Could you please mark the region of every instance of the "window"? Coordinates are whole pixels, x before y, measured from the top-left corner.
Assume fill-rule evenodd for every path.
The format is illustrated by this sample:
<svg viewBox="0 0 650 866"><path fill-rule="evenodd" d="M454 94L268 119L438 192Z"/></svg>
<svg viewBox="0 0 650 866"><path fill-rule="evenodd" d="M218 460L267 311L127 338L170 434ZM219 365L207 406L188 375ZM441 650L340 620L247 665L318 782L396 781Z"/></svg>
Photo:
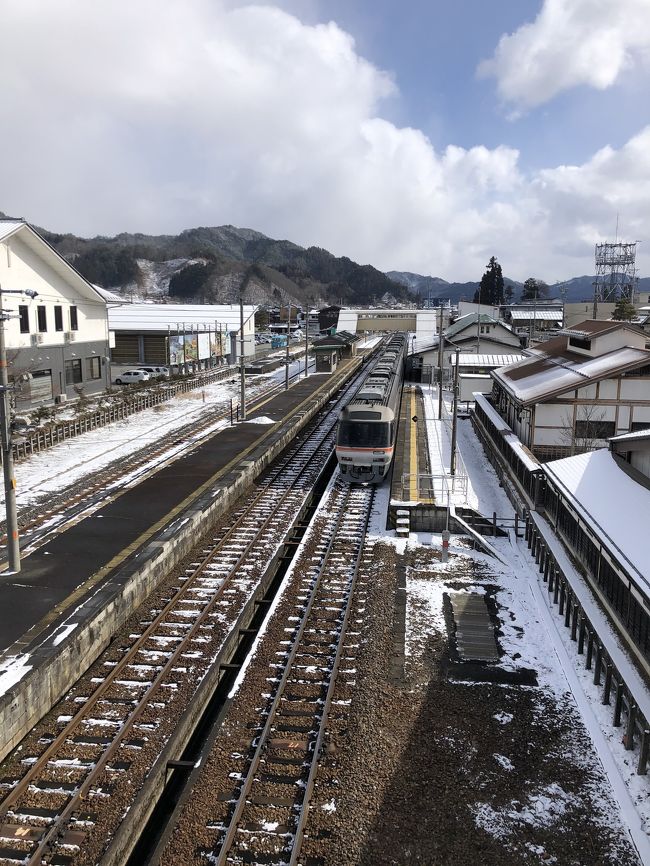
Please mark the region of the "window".
<svg viewBox="0 0 650 866"><path fill-rule="evenodd" d="M568 342L569 346L586 350L591 350L591 338L584 338L576 336L570 336Z"/></svg>
<svg viewBox="0 0 650 866"><path fill-rule="evenodd" d="M65 377L66 385L78 384L82 382L82 368L80 359L73 360L65 360Z"/></svg>
<svg viewBox="0 0 650 866"><path fill-rule="evenodd" d="M77 306L70 306L70 330L74 331L78 330L78 323Z"/></svg>
<svg viewBox="0 0 650 866"><path fill-rule="evenodd" d="M576 439L606 439L615 436L615 422L596 419L590 419L588 420L576 420L575 427L575 435Z"/></svg>
<svg viewBox="0 0 650 866"><path fill-rule="evenodd" d="M30 331L28 305L19 305L19 315L20 333L29 333Z"/></svg>
<svg viewBox="0 0 650 866"><path fill-rule="evenodd" d="M637 422L632 422L630 432L638 432L638 431L650 429L650 421L639 421Z"/></svg>
<svg viewBox="0 0 650 866"><path fill-rule="evenodd" d="M337 443L340 447L387 448L391 445L389 424L385 422L371 422L342 420L339 424Z"/></svg>
<svg viewBox="0 0 650 866"><path fill-rule="evenodd" d="M46 307L40 304L37 308L37 324L39 332L47 332L47 324Z"/></svg>
<svg viewBox="0 0 650 866"><path fill-rule="evenodd" d="M63 314L61 305L55 305L54 309L55 331L59 332L63 331Z"/></svg>
<svg viewBox="0 0 650 866"><path fill-rule="evenodd" d="M91 379L96 380L101 378L101 362L99 357L90 357L86 359L87 374L87 378Z"/></svg>

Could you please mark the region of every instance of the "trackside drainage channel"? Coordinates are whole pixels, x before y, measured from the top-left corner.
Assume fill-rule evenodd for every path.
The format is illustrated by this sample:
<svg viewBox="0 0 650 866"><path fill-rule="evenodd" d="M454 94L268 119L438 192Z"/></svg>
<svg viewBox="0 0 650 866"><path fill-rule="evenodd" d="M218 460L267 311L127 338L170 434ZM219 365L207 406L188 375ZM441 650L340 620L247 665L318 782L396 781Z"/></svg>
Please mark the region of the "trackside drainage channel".
<svg viewBox="0 0 650 866"><path fill-rule="evenodd" d="M157 863L175 823L174 817L191 791L189 784L192 771L198 763L203 764L229 708L228 696L242 667L245 663L268 612L269 606L277 594L287 571L294 557L298 544L303 537L336 466L336 461L333 453L318 480L311 496L292 532L285 541L287 552L277 560L274 573L265 596L257 603L255 612L247 628L240 630L237 647L227 664L222 664L223 674L201 718L180 758L167 764L167 780L163 791L127 861L127 866L145 866Z"/></svg>

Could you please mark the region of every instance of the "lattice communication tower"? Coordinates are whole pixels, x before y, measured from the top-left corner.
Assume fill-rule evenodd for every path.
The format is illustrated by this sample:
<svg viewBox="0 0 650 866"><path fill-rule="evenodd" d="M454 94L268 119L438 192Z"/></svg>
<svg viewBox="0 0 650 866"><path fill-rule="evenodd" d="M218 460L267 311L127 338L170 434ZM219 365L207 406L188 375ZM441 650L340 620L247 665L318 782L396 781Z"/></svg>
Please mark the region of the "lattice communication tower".
<svg viewBox="0 0 650 866"><path fill-rule="evenodd" d="M636 242L632 243L617 242L596 244L595 249L596 279L594 285L594 302L595 308L599 301L614 303L618 300L624 298L634 303L636 280L635 274Z"/></svg>

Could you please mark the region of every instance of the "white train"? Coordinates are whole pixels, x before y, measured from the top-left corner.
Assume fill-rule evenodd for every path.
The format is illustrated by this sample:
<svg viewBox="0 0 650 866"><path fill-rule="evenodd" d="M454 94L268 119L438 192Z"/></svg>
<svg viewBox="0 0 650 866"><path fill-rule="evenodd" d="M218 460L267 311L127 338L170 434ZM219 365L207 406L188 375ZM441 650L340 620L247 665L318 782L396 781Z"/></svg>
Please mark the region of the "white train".
<svg viewBox="0 0 650 866"><path fill-rule="evenodd" d="M347 481L378 484L386 478L393 458L399 415L407 340L405 334L395 334L379 356L370 373L353 398L340 414L337 433L336 454L342 476Z"/></svg>

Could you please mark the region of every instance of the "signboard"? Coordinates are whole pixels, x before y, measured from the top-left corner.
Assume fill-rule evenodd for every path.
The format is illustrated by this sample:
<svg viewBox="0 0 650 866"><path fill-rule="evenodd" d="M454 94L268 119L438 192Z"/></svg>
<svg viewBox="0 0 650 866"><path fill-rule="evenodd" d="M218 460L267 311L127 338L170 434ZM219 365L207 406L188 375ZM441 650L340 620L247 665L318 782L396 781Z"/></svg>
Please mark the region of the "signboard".
<svg viewBox="0 0 650 866"><path fill-rule="evenodd" d="M227 353L226 349L227 341L227 332L223 331L219 331L210 333L210 349L212 358L222 357Z"/></svg>
<svg viewBox="0 0 650 866"><path fill-rule="evenodd" d="M181 364L185 362L184 347L184 335L170 335L169 340L169 364Z"/></svg>
<svg viewBox="0 0 650 866"><path fill-rule="evenodd" d="M198 358L202 360L210 358L210 334L206 332L198 334Z"/></svg>
<svg viewBox="0 0 650 866"><path fill-rule="evenodd" d="M198 360L198 340L196 334L184 334L184 343L185 361L194 361Z"/></svg>

